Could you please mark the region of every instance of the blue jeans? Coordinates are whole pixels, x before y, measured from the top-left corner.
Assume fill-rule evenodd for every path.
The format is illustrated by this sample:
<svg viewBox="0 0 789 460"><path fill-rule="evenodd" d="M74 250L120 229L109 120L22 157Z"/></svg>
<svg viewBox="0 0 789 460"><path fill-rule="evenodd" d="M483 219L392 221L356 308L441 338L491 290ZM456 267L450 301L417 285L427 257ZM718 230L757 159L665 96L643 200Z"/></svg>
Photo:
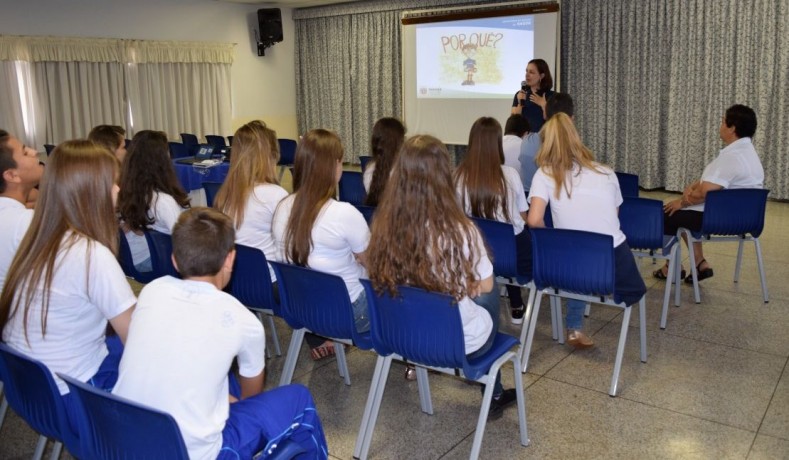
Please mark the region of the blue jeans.
<svg viewBox="0 0 789 460"><path fill-rule="evenodd" d="M356 330L361 333L366 332L370 330L370 322L368 308L368 303L366 297L366 292L362 291L358 298L352 303L354 321Z"/></svg>
<svg viewBox="0 0 789 460"><path fill-rule="evenodd" d="M500 313L499 312L500 305L498 284L494 282L493 289L489 292L472 299L476 304L486 309L490 315L493 323L491 334L485 344L479 349L466 356L471 359L483 355L491 348L498 330ZM499 397L503 391L503 387L501 383L501 374L499 370L497 374L493 392L493 397ZM484 386L480 388L484 392Z"/></svg>
<svg viewBox="0 0 789 460"><path fill-rule="evenodd" d="M580 330L583 328L583 318L586 302L572 299L568 299L567 302L566 327L567 329Z"/></svg>

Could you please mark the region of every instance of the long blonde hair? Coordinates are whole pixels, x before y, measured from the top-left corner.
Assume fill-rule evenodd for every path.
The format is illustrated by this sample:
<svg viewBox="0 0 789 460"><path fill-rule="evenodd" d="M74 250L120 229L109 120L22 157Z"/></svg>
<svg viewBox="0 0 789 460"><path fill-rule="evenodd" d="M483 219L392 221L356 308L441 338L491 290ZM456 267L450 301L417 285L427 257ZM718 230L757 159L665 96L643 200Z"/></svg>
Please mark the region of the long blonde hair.
<svg viewBox="0 0 789 460"><path fill-rule="evenodd" d="M40 318L42 334L46 334L46 327L51 287L57 257L60 252L69 248L81 238L87 238L91 243L88 247L90 251L94 242L105 246L116 254L118 245L118 226L112 196L112 189L118 172L117 161L113 155L104 148L86 140L73 140L62 143L53 151L45 170L33 218L28 230L21 242L9 270L5 285L0 296L0 333L11 317L22 309L24 317L25 338L32 300L39 289L44 295Z"/></svg>
<svg viewBox="0 0 789 460"><path fill-rule="evenodd" d="M265 125L263 121L255 120L240 127L233 136L230 165L227 177L215 198L214 207L232 218L236 229L240 228L244 220L245 210L247 201L255 186L266 183L279 184L276 174L276 165L279 160L279 154L276 133Z"/></svg>
<svg viewBox="0 0 789 460"><path fill-rule="evenodd" d="M557 113L546 122L540 132L541 146L535 158L536 165L540 168L555 181L555 197L559 199L563 186L566 190L569 198L572 192L571 174L575 165L603 174L594 159L593 153L582 143L571 118L563 113Z"/></svg>

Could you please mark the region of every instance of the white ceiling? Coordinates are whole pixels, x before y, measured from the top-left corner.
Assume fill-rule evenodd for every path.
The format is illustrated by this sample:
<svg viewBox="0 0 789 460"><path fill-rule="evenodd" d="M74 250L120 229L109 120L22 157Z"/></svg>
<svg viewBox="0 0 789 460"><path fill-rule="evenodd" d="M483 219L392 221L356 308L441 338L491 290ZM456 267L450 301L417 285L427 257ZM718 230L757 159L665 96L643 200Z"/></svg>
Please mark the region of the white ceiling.
<svg viewBox="0 0 789 460"><path fill-rule="evenodd" d="M259 0L218 0L216 1L231 3L256 4L262 7L296 8L310 7L315 6L321 6L344 3L351 3L359 0L279 0L262 2Z"/></svg>

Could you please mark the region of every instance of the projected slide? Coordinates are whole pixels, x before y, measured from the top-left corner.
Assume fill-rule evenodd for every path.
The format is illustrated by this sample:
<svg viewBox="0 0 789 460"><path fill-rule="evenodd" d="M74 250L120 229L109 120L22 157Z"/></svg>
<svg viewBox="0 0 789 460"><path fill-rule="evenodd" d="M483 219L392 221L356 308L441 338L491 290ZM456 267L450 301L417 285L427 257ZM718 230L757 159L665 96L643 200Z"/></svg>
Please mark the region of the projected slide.
<svg viewBox="0 0 789 460"><path fill-rule="evenodd" d="M527 62L532 59L534 51L534 16L523 16L502 17L467 20L417 25L416 30L416 98L494 98L511 99L514 93L521 85Z"/></svg>

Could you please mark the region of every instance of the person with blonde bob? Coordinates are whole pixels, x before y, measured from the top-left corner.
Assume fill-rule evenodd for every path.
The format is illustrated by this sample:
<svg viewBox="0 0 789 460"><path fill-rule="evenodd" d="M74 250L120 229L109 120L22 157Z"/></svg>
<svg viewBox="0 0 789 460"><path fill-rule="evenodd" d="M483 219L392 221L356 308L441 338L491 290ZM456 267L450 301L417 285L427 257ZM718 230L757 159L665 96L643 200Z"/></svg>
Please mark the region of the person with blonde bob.
<svg viewBox="0 0 789 460"><path fill-rule="evenodd" d="M518 171L504 164L504 157L501 125L496 119L489 117L481 117L475 121L470 130L467 153L455 172L455 182L459 199L469 216L503 222L511 224L515 235L517 267L520 275L530 279L532 271L531 238L525 223L527 212L529 208ZM522 324L525 310L519 286L506 285L510 301L512 324Z"/></svg>
<svg viewBox="0 0 789 460"><path fill-rule="evenodd" d="M429 135L417 135L406 141L395 164L388 184L373 221L371 241L367 256L370 279L377 292L388 292L396 296L398 286L407 285L450 295L456 300L464 333L465 352L471 358L484 354L491 348L498 329L499 301L494 279L493 268L480 232L466 215L456 197L448 151L441 141ZM489 413L489 419L500 418L504 408L516 401L515 389L503 390L498 374Z"/></svg>
<svg viewBox="0 0 789 460"><path fill-rule="evenodd" d="M240 127L234 134L232 144L232 154L228 174L215 199L214 207L232 218L236 232L236 243L262 250L267 260L276 260L277 254L276 247L271 228L274 212L280 201L288 195L287 191L279 185L276 173L276 165L279 159L278 144L276 134L261 121L255 120ZM277 281L273 270L269 267L272 282Z"/></svg>
<svg viewBox="0 0 789 460"><path fill-rule="evenodd" d="M72 427L76 427L76 401L68 392L66 384L56 376L57 371L106 390L112 389L118 376L118 364L136 300L116 258L118 243L118 228L115 213L115 202L117 195L117 160L105 149L85 139L63 142L51 155L43 176L40 193L31 224L21 243L9 270L0 299L0 327L3 342L14 349L44 363L50 370L64 399ZM117 335L105 338L108 321Z"/></svg>
<svg viewBox="0 0 789 460"><path fill-rule="evenodd" d="M281 201L274 215L272 230L279 252L278 260L339 276L344 280L352 303L356 328L361 332L369 330L369 320L366 297L359 279L366 276L364 266L365 254L370 238L370 232L363 216L352 204L335 200L337 185L342 173L343 146L336 133L323 129L314 129L305 134L298 145L295 157L294 180L294 193ZM308 335L308 344L312 349L313 360L335 354L330 341L319 343Z"/></svg>
<svg viewBox="0 0 789 460"><path fill-rule="evenodd" d="M580 230L611 235L615 249L615 291L621 299L629 305L638 302L645 293L646 289L619 223L618 208L623 201L617 178L612 169L595 161L592 152L582 143L570 117L563 113L557 113L548 120L540 133L542 143L535 160L539 168L534 177L529 195L530 207L527 223L532 228L544 227L545 208L550 204L555 228ZM582 301L568 300L566 323L568 331L567 343L577 348L591 347L595 344L582 330L585 305Z"/></svg>

